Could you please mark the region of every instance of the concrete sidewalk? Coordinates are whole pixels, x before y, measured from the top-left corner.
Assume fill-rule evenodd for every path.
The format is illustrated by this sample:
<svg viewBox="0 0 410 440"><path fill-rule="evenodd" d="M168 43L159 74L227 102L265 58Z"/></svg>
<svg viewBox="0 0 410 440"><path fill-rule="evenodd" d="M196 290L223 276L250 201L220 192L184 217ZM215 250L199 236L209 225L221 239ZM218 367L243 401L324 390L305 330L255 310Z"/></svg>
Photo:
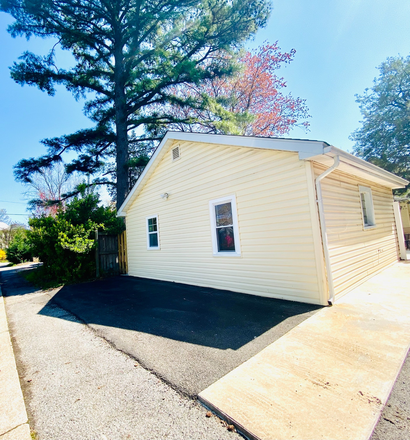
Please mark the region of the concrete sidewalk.
<svg viewBox="0 0 410 440"><path fill-rule="evenodd" d="M0 440L27 440L31 439L26 410L21 389L12 346L9 331L2 292L0 286L0 391Z"/></svg>
<svg viewBox="0 0 410 440"><path fill-rule="evenodd" d="M332 307L323 309L296 327L249 360L200 393L198 398L209 407L232 422L250 438L265 440L320 440L367 440L375 427L408 352L410 341L410 264L398 263L370 280L344 297Z"/></svg>

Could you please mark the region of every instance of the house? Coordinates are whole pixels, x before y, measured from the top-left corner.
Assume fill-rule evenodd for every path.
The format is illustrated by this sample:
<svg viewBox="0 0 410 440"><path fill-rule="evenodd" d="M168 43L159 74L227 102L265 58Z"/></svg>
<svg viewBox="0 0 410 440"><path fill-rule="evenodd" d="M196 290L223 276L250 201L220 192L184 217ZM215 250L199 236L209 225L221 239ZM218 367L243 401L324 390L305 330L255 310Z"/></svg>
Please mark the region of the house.
<svg viewBox="0 0 410 440"><path fill-rule="evenodd" d="M228 290L263 296L326 305L339 297L400 258L399 241L394 214L392 189L404 187L407 181L324 142L304 140L168 132L117 214L127 219L128 275Z"/></svg>
<svg viewBox="0 0 410 440"><path fill-rule="evenodd" d="M3 249L7 247L7 241L5 237L5 233L1 232L2 231L8 231L10 227L9 225L3 222L0 222L0 249Z"/></svg>
<svg viewBox="0 0 410 440"><path fill-rule="evenodd" d="M395 201L399 202L402 222L403 230L406 235L410 234L410 200L406 198L402 197L394 197Z"/></svg>
<svg viewBox="0 0 410 440"><path fill-rule="evenodd" d="M403 230L405 238L405 245L407 250L409 250L410 248L410 208L409 203L410 205L410 200L406 198L402 197L395 197L395 201L397 201L400 207L400 211Z"/></svg>

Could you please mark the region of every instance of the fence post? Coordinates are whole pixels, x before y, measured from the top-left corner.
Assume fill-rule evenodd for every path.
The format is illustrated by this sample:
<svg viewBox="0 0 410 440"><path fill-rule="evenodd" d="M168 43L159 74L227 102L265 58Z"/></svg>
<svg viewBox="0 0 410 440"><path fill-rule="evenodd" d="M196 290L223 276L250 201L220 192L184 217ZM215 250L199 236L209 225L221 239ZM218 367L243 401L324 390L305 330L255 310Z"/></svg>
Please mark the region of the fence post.
<svg viewBox="0 0 410 440"><path fill-rule="evenodd" d="M127 257L126 236L126 231L123 231L122 233L118 235L119 261L120 273L123 274L127 274L128 270L127 263Z"/></svg>
<svg viewBox="0 0 410 440"><path fill-rule="evenodd" d="M100 276L99 257L99 251L98 234L98 230L95 230L95 240L96 244L95 251L96 269L96 278L99 278Z"/></svg>

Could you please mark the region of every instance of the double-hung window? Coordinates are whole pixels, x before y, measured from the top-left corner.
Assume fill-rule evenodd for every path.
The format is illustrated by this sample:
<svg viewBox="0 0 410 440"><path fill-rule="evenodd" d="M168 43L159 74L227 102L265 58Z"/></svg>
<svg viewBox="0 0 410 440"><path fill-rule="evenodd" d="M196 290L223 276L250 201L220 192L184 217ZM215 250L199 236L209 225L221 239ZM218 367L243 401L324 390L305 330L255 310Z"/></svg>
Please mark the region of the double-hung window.
<svg viewBox="0 0 410 440"><path fill-rule="evenodd" d="M147 230L147 249L150 250L155 250L160 249L159 236L159 232L158 215L154 215L156 216L151 216L146 218Z"/></svg>
<svg viewBox="0 0 410 440"><path fill-rule="evenodd" d="M238 225L237 217L235 196L230 196L210 201L210 213L212 232L213 255L218 256L240 256L240 249Z"/></svg>
<svg viewBox="0 0 410 440"><path fill-rule="evenodd" d="M376 226L373 202L371 188L362 186L359 186L360 199L362 211L363 224L364 228L370 228Z"/></svg>

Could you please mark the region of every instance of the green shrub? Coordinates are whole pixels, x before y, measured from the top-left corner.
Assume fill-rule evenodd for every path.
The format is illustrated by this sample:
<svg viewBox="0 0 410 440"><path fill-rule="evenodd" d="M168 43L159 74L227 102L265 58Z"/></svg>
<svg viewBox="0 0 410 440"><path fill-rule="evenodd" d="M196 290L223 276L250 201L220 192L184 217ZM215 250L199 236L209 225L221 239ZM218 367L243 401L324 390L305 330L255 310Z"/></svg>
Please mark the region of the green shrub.
<svg viewBox="0 0 410 440"><path fill-rule="evenodd" d="M6 250L6 256L8 261L12 263L17 264L32 260L32 245L28 237L28 231L20 227L16 233L12 241Z"/></svg>
<svg viewBox="0 0 410 440"><path fill-rule="evenodd" d="M30 282L30 283L43 290L51 289L56 288L64 284L63 282L52 279L45 273L43 265L35 268L21 272L20 275Z"/></svg>
<svg viewBox="0 0 410 440"><path fill-rule="evenodd" d="M63 283L77 281L93 277L95 273L95 255L93 251L95 247L95 230L102 229L111 233L120 233L123 229L123 223L116 216L116 212L110 208L98 206L99 200L98 196L94 194L89 194L76 198L54 217L50 216L30 219L29 224L31 229L28 233L28 238L32 248L33 255L37 256L43 263L42 275L48 280Z"/></svg>

